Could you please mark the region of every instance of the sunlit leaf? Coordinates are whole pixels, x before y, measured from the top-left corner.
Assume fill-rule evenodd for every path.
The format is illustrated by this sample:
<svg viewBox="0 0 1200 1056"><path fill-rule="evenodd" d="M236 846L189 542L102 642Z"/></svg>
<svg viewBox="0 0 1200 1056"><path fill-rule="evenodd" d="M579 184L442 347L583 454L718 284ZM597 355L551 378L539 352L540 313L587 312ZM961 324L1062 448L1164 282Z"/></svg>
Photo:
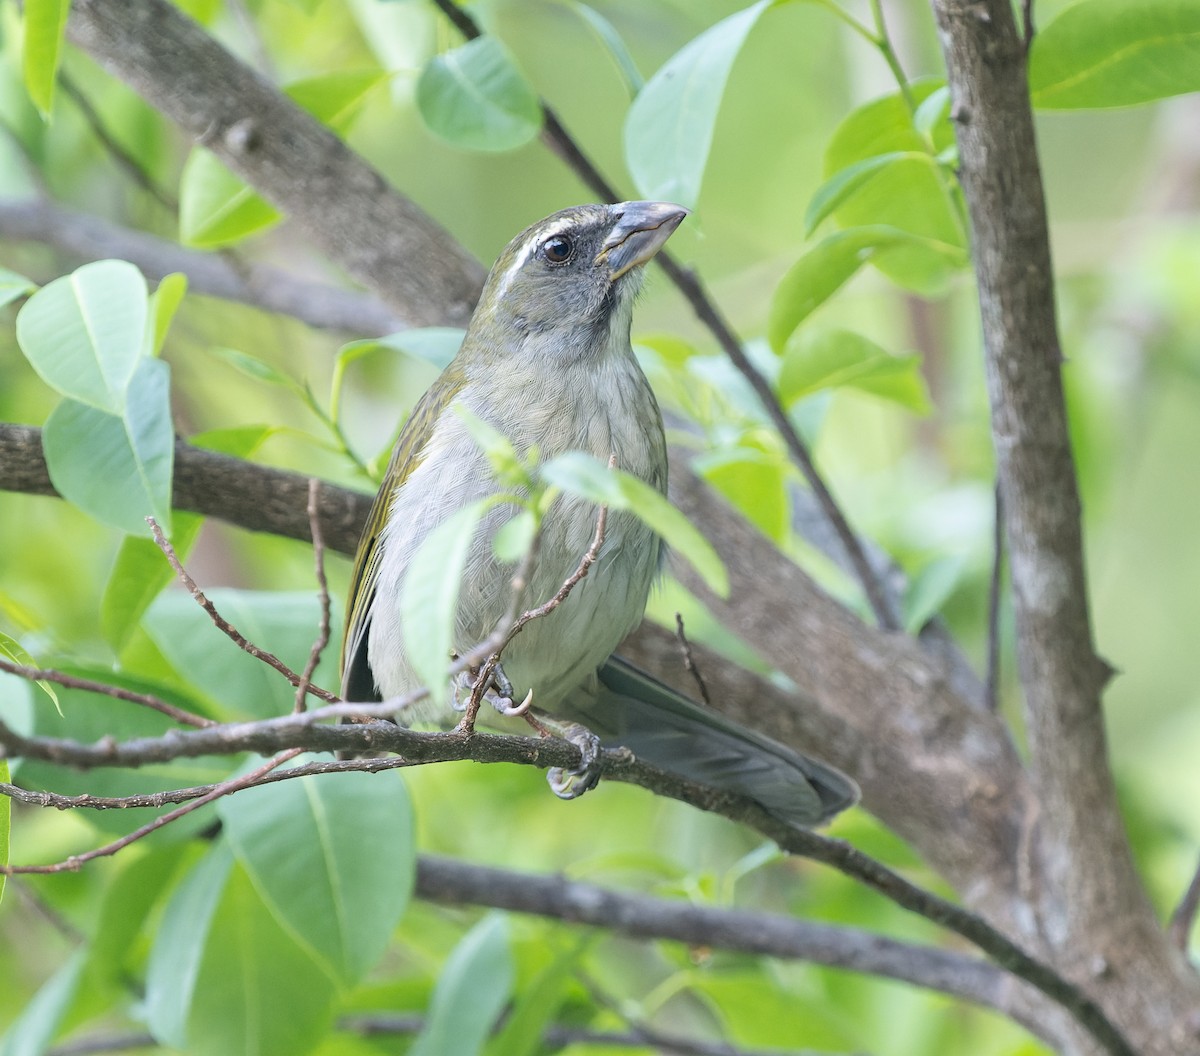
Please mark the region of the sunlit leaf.
<svg viewBox="0 0 1200 1056"><path fill-rule="evenodd" d="M818 226L875 177L885 172L890 166L903 162L916 161L925 164L933 164L933 159L926 152L910 151L900 151L874 156L855 163L837 172L822 184L812 197L805 215L805 234L809 237Z"/></svg>
<svg viewBox="0 0 1200 1056"><path fill-rule="evenodd" d="M146 282L137 268L125 261L105 260L86 265L50 283L32 295L17 315L16 332L20 347L37 373L58 392L93 408L119 415L125 409L126 391L144 353L148 302Z"/></svg>
<svg viewBox="0 0 1200 1056"><path fill-rule="evenodd" d="M43 116L48 118L52 109L57 74L61 58L62 46L70 0L24 0L24 44L22 62L24 80L31 99Z"/></svg>
<svg viewBox="0 0 1200 1056"><path fill-rule="evenodd" d="M1044 109L1101 108L1127 106L1200 90L1200 5L1194 0L1082 0L1065 8L1035 35L1029 61L1029 82L1034 106Z"/></svg>
<svg viewBox="0 0 1200 1056"><path fill-rule="evenodd" d="M415 856L412 809L398 773L351 773L302 778L257 787L221 801L218 811L236 855L278 922L348 986L360 981L382 956L409 899L413 884Z"/></svg>
<svg viewBox="0 0 1200 1056"><path fill-rule="evenodd" d="M893 355L863 335L844 330L833 330L819 333L806 340L794 342L787 348L778 384L780 399L787 406L818 391L846 386L868 392L924 415L930 410L930 399L920 371L920 357L915 354L901 356Z"/></svg>
<svg viewBox="0 0 1200 1056"><path fill-rule="evenodd" d="M696 204L713 137L716 119L731 68L746 38L760 16L778 0L762 0L718 22L681 49L658 70L634 100L624 126L625 159L638 191L647 199L673 201L691 209Z"/></svg>
<svg viewBox="0 0 1200 1056"><path fill-rule="evenodd" d="M480 151L508 151L523 145L536 136L542 124L542 111L537 95L525 79L502 44L493 37L484 35L433 58L421 73L416 89L416 101L420 114L430 131L453 146Z"/></svg>
<svg viewBox="0 0 1200 1056"><path fill-rule="evenodd" d="M379 69L341 70L293 82L285 88L285 94L324 124L339 132L345 131L356 117L369 94L387 79L387 75Z"/></svg>
<svg viewBox="0 0 1200 1056"><path fill-rule="evenodd" d="M435 988L423 1029L410 1050L410 1056L477 1056L511 994L514 976L506 919L498 914L489 914L466 935L454 949L443 968Z"/></svg>
<svg viewBox="0 0 1200 1056"><path fill-rule="evenodd" d="M169 327L187 291L187 278L185 274L176 272L163 277L155 291L150 296L150 314L153 324L152 330L148 333L149 345L149 353L156 356L160 353Z"/></svg>
<svg viewBox="0 0 1200 1056"><path fill-rule="evenodd" d="M8 658L12 662L27 667L36 669L41 666L17 640L0 631L0 653ZM57 691L53 683L38 679L37 684L50 698L61 716L61 707Z"/></svg>
<svg viewBox="0 0 1200 1056"><path fill-rule="evenodd" d="M198 147L189 155L180 178L179 239L186 245L202 248L216 248L235 243L273 226L283 214L264 200L251 188L231 172L208 150Z"/></svg>
<svg viewBox="0 0 1200 1056"><path fill-rule="evenodd" d="M777 541L785 540L789 526L789 505L787 497L785 469L780 457L753 448L737 447L717 449L703 454L693 461L693 469L710 483L767 536Z"/></svg>

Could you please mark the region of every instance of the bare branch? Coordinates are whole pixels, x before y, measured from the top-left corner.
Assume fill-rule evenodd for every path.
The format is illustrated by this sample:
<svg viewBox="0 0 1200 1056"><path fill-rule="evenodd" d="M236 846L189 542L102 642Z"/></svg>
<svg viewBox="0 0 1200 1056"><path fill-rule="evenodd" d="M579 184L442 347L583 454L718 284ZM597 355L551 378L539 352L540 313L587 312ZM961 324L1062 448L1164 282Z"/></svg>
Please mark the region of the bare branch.
<svg viewBox="0 0 1200 1056"><path fill-rule="evenodd" d="M52 669L42 669L16 663L0 658L0 670L24 679L35 682L44 681L70 688L99 694L149 708L185 725L200 728L215 725L214 721L181 708L153 695L134 691Z"/></svg>
<svg viewBox="0 0 1200 1056"><path fill-rule="evenodd" d="M1190 937L1200 908L1200 864L1198 864L1189 884L1179 904L1172 914L1168 926L1168 935L1173 945L1185 954L1188 949Z"/></svg>
<svg viewBox="0 0 1200 1056"><path fill-rule="evenodd" d="M708 690L695 659L691 644L688 640L685 632L684 621L681 613L675 612L676 636L679 642L684 667L691 675L694 681L701 699L707 706L712 707L712 702Z"/></svg>
<svg viewBox="0 0 1200 1056"><path fill-rule="evenodd" d="M485 271L433 220L409 200L390 189L383 176L351 152L342 140L234 56L167 0L75 0L68 19L67 36L123 81L302 227L310 239L355 278L368 284L415 325L464 325L478 297Z"/></svg>
<svg viewBox="0 0 1200 1056"><path fill-rule="evenodd" d="M188 249L146 233L125 228L88 213L71 210L45 198L0 201L0 236L6 241L31 241L44 244L80 262L117 258L133 262L152 283L176 271L187 275L191 292L242 303L292 317L316 328L339 330L363 336L383 336L414 325L408 317L389 308L373 295L305 280L274 267L253 263L235 265L226 256Z"/></svg>
<svg viewBox="0 0 1200 1056"><path fill-rule="evenodd" d="M319 498L321 485L317 478L310 478L306 512L308 517L313 544L315 575L319 590L320 616L317 636L312 645L307 662L296 689L294 711L299 712L305 710L307 696L311 688L311 678L329 641L331 624L331 605L324 563L325 547L320 522Z"/></svg>

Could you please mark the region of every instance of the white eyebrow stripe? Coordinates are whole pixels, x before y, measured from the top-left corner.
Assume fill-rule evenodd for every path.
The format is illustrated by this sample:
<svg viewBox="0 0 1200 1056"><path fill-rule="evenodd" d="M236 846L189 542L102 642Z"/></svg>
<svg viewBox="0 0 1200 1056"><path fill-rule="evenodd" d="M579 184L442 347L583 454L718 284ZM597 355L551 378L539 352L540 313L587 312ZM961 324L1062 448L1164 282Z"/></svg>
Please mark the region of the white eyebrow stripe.
<svg viewBox="0 0 1200 1056"><path fill-rule="evenodd" d="M567 221L539 233L533 233L528 242L522 249L515 260L506 271L498 282L496 289L496 299L502 298L507 292L518 271L522 268L536 249L547 240L569 231L574 225L573 221Z"/></svg>

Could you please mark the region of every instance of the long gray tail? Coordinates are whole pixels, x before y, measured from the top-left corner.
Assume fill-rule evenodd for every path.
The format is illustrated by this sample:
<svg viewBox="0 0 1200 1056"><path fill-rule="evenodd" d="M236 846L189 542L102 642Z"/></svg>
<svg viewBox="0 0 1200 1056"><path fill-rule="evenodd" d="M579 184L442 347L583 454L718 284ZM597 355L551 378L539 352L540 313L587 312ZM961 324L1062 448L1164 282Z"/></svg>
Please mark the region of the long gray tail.
<svg viewBox="0 0 1200 1056"><path fill-rule="evenodd" d="M798 827L815 827L858 801L860 791L851 779L833 768L798 753L762 735L739 726L710 709L698 705L615 655L598 670L599 685L578 691L554 709L556 714L583 724L599 736L606 747L626 746L644 762L687 779L744 795L756 801L777 819Z"/></svg>

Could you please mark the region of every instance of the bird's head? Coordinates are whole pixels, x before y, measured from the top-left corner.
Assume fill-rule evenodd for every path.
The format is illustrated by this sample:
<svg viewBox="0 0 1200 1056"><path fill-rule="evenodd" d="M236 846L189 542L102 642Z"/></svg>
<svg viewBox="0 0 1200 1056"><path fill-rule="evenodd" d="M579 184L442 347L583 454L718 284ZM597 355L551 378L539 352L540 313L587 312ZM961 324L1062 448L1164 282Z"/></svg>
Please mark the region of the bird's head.
<svg viewBox="0 0 1200 1056"><path fill-rule="evenodd" d="M609 205L582 205L560 211L527 228L509 243L490 271L472 327L484 330L478 337L508 336L524 344L531 339L539 346L579 349L598 340L605 343L615 324L627 331L634 297L641 285L642 266L652 259L687 214L687 210L671 203L635 201Z"/></svg>

